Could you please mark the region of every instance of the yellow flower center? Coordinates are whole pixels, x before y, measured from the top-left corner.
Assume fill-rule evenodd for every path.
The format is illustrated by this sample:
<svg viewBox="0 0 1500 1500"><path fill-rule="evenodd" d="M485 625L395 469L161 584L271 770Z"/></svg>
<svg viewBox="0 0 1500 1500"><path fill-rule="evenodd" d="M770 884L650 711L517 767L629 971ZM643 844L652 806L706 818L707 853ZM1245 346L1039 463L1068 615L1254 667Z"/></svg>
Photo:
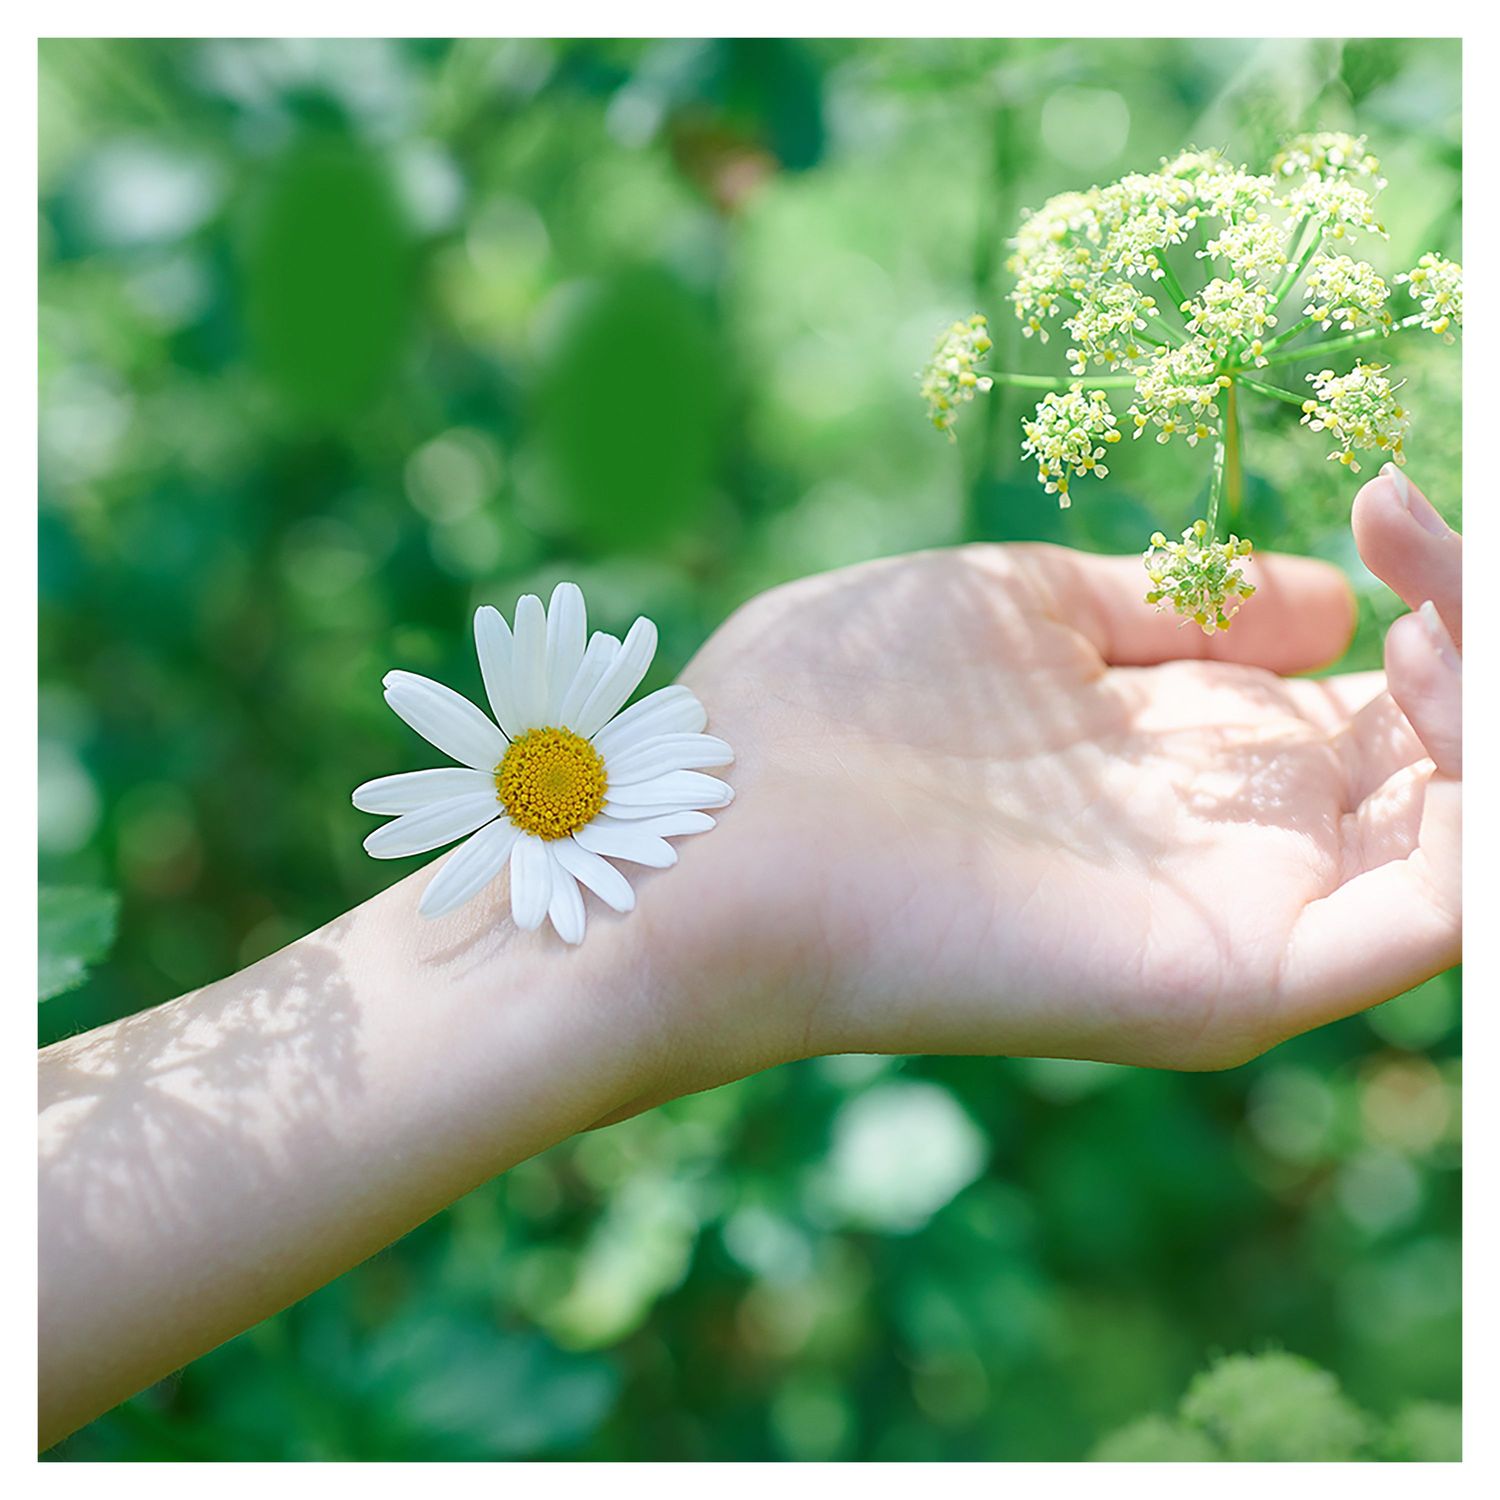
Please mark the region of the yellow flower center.
<svg viewBox="0 0 1500 1500"><path fill-rule="evenodd" d="M513 825L544 840L560 840L588 824L603 808L608 786L604 760L588 741L564 728L532 728L515 739L509 746L495 774L498 799Z"/></svg>

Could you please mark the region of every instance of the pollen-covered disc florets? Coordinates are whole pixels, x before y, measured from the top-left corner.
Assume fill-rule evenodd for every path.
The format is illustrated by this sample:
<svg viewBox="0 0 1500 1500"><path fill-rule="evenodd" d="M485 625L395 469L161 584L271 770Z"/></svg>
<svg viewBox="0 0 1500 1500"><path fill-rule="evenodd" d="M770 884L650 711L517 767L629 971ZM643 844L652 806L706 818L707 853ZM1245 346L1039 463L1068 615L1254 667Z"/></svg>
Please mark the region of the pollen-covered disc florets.
<svg viewBox="0 0 1500 1500"><path fill-rule="evenodd" d="M604 761L589 741L565 728L547 727L528 730L510 743L495 775L498 800L511 822L523 831L549 841L567 836L589 824L603 809L609 786Z"/></svg>
<svg viewBox="0 0 1500 1500"><path fill-rule="evenodd" d="M584 890L620 914L636 904L631 882L612 861L666 869L678 858L671 840L714 828L708 809L728 805L732 788L701 769L731 764L734 753L723 740L703 732L707 712L689 688L674 683L624 707L649 668L656 646L656 626L638 618L623 639L599 631L589 635L584 597L575 584L561 582L546 607L534 594L518 600L512 625L491 605L480 606L474 617L475 646L490 713L438 682L399 669L384 677L386 701L401 718L455 764L375 778L354 789L354 806L391 819L365 838L365 850L378 859L404 858L458 843L423 889L417 909L424 918L442 918L475 898L508 869L510 916L526 932L548 921L566 943L582 942L587 924Z"/></svg>
<svg viewBox="0 0 1500 1500"><path fill-rule="evenodd" d="M1409 419L1406 410L1397 400L1400 383L1393 384L1386 376L1389 365L1367 364L1360 362L1348 373L1340 376L1327 369L1307 377L1317 396L1304 402L1302 423L1314 431L1326 431L1337 445L1329 455L1357 473L1361 468L1354 456L1356 450L1376 449L1399 464L1404 463L1404 438Z"/></svg>
<svg viewBox="0 0 1500 1500"><path fill-rule="evenodd" d="M1406 284L1409 294L1419 301L1422 310L1421 325L1439 335L1449 344L1454 342L1453 330L1463 326L1463 266L1430 251L1421 257L1416 267L1395 277L1395 282Z"/></svg>
<svg viewBox="0 0 1500 1500"><path fill-rule="evenodd" d="M1025 438L1022 451L1038 461L1038 478L1049 494L1056 493L1061 508L1070 505L1069 488L1071 476L1106 477L1105 445L1120 441L1117 420L1102 391L1085 392L1077 385L1065 392L1049 392L1037 406L1034 417L1022 422Z"/></svg>
<svg viewBox="0 0 1500 1500"><path fill-rule="evenodd" d="M976 313L967 320L953 324L938 340L931 359L920 375L922 393L928 404L930 417L934 425L951 436L961 406L991 388L992 380L977 367L992 346L984 315Z"/></svg>
<svg viewBox="0 0 1500 1500"><path fill-rule="evenodd" d="M1239 562L1251 555L1253 544L1232 534L1223 542L1210 539L1206 521L1199 519L1183 532L1181 541L1169 541L1162 532L1154 533L1142 559L1151 584L1145 600L1163 610L1170 607L1187 623L1195 623L1208 635L1227 629L1242 602L1254 593L1254 586L1245 581Z"/></svg>

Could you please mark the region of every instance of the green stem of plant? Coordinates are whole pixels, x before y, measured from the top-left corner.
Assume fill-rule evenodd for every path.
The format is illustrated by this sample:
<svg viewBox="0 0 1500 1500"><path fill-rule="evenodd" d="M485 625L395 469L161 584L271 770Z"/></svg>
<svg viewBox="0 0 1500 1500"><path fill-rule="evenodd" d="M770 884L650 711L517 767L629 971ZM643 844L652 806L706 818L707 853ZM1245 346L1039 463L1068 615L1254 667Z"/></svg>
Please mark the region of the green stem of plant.
<svg viewBox="0 0 1500 1500"><path fill-rule="evenodd" d="M1068 389L1075 381L1082 383L1086 388L1122 387L1135 385L1135 377L1131 375L1081 376L1061 376L985 371L994 384L1016 387L1060 391Z"/></svg>
<svg viewBox="0 0 1500 1500"><path fill-rule="evenodd" d="M1208 540L1216 540L1218 515L1225 488L1228 450L1227 433L1229 422L1229 411L1228 406L1220 422L1215 448L1208 513L1206 519Z"/></svg>
<svg viewBox="0 0 1500 1500"><path fill-rule="evenodd" d="M1263 353L1267 353L1287 343L1307 328L1313 325L1317 320L1310 316L1303 319L1284 332L1275 336L1263 346Z"/></svg>
<svg viewBox="0 0 1500 1500"><path fill-rule="evenodd" d="M1265 364L1274 365L1309 359L1390 336L1384 329L1372 327L1331 340L1321 342L1295 349L1287 349L1269 357ZM1420 325L1422 314L1413 314L1397 324L1390 330L1391 334Z"/></svg>
<svg viewBox="0 0 1500 1500"><path fill-rule="evenodd" d="M1182 304L1189 300L1180 282L1165 257L1165 250L1159 263L1163 274L1163 283L1174 300L1174 306L1180 311Z"/></svg>
<svg viewBox="0 0 1500 1500"><path fill-rule="evenodd" d="M1270 298L1269 308L1274 309L1294 286L1301 276L1312 256L1322 242L1322 235L1310 219L1302 231L1304 236L1309 228L1314 230L1310 240L1305 242L1280 283Z"/></svg>
<svg viewBox="0 0 1500 1500"><path fill-rule="evenodd" d="M1302 408L1305 397L1278 387L1261 382L1241 374L1235 378L1238 383L1260 395Z"/></svg>
<svg viewBox="0 0 1500 1500"><path fill-rule="evenodd" d="M1224 492L1231 522L1236 521L1240 514L1243 496L1243 481L1237 395L1237 388L1232 383L1226 394L1226 400L1223 433L1225 448L1225 461Z"/></svg>
<svg viewBox="0 0 1500 1500"><path fill-rule="evenodd" d="M1165 337L1165 347L1177 347L1181 344L1180 330L1174 330L1159 317L1151 315L1145 315L1143 319L1149 327L1154 326L1157 332Z"/></svg>

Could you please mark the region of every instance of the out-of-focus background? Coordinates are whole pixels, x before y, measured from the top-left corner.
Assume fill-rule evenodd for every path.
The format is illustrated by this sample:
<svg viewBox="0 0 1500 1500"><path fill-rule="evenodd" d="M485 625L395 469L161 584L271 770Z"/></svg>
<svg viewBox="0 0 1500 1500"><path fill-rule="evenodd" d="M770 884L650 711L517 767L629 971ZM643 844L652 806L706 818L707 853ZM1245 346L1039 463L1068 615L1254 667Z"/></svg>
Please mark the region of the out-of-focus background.
<svg viewBox="0 0 1500 1500"><path fill-rule="evenodd" d="M365 858L349 788L425 755L381 701L380 676L398 664L477 691L468 625L474 605L577 578L604 628L648 612L662 628L652 687L669 679L735 604L773 582L892 551L988 536L1130 551L1199 514L1209 454L1128 442L1061 516L1018 455L1021 400L1003 392L966 410L956 449L927 425L913 378L940 327L978 308L991 314L999 368L1062 369L1062 343L1023 346L1005 303L1004 244L1022 209L1197 143L1258 165L1294 129L1362 130L1385 163L1390 243L1366 242L1387 277L1430 247L1460 259L1459 45L1440 41L74 41L41 44L40 859L57 941L53 988L75 979L118 898L118 939L85 981L41 1006L43 1042L150 1005L253 961L363 899L401 872ZM1142 1414L1172 1411L1190 1376L1218 1353L1282 1347L1326 1367L1379 1422L1459 1400L1458 975L1224 1073L1199 1077L1047 1061L831 1058L775 1070L561 1146L484 1187L359 1269L89 1426L56 1452L73 1460L238 1458L1075 1459ZM1401 609L1358 565L1346 529L1352 483L1289 409L1248 406L1246 529L1261 547L1315 551L1349 567L1363 604L1353 664L1379 665L1381 631ZM1452 518L1460 501L1458 356L1427 334L1389 346L1409 385L1411 470Z"/></svg>

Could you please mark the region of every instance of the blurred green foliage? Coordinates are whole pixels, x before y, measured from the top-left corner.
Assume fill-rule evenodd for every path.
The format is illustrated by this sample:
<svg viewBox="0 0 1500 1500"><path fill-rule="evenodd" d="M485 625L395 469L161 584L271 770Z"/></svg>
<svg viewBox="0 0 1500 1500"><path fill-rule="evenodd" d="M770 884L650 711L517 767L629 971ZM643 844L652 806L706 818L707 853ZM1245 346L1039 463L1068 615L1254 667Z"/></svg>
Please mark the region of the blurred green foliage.
<svg viewBox="0 0 1500 1500"><path fill-rule="evenodd" d="M1198 513L1208 455L1125 444L1108 491L1059 516L1020 462L1015 393L982 402L956 453L928 427L912 380L938 328L979 306L1002 311L1004 242L1022 207L1198 142L1259 161L1289 129L1363 129L1387 166L1388 270L1431 248L1459 255L1459 46L1445 41L695 42L76 41L41 45L41 861L46 880L120 893L120 940L84 986L42 1008L43 1041L150 1005L262 956L377 890L393 873L363 857L350 787L413 761L416 745L380 701L380 675L395 665L472 683L467 623L474 606L575 577L606 629L646 611L660 623L659 686L737 602L777 580L891 551L987 535L1129 551ZM1187 1077L1060 1061L832 1058L781 1069L563 1145L479 1190L356 1271L105 1416L55 1451L59 1458L1075 1459L1144 1411L1165 1411L1213 1353L1277 1345L1314 1361L1417 1453L1459 1398L1458 975L1225 1074ZM1351 665L1378 665L1382 629L1402 608L1360 568L1347 535L1348 481L1282 410L1248 411L1246 529L1258 544L1325 554L1349 568L1363 606ZM1459 504L1459 361L1431 339L1396 350L1412 407L1411 468L1451 516ZM997 366L1052 368L997 311Z"/></svg>
<svg viewBox="0 0 1500 1500"><path fill-rule="evenodd" d="M67 887L42 885L38 895L38 998L45 1001L80 985L86 976L88 966L102 959L114 940L118 917L118 898L114 893L93 887Z"/></svg>
<svg viewBox="0 0 1500 1500"><path fill-rule="evenodd" d="M1410 1403L1385 1424L1378 1423L1348 1400L1331 1374L1296 1356L1278 1352L1224 1357L1193 1380L1174 1417L1146 1416L1104 1439L1091 1456L1103 1462L1304 1461L1344 1462L1373 1457L1396 1461L1453 1462L1461 1460L1461 1417L1457 1408L1429 1402Z"/></svg>

